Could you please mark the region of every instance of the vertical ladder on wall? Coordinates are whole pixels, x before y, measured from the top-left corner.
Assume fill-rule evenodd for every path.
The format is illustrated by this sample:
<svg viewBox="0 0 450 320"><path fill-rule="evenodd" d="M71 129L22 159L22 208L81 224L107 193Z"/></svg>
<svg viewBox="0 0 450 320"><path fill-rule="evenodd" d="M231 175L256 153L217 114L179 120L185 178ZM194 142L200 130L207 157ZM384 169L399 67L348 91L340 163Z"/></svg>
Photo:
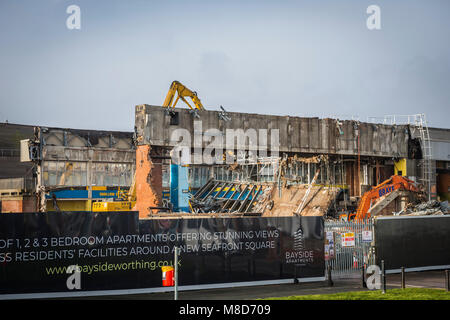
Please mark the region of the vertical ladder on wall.
<svg viewBox="0 0 450 320"><path fill-rule="evenodd" d="M415 118L415 125L419 131L422 144L422 155L423 159L422 172L422 182L426 189L428 200L431 200L431 187L433 183L432 160L432 155L431 142L425 114L418 114Z"/></svg>
<svg viewBox="0 0 450 320"><path fill-rule="evenodd" d="M428 128L425 114L421 114L407 115L388 115L384 117L384 124L389 124L393 125L400 124L407 124L411 126L413 131L413 136L415 136L414 131L418 130L421 141L422 156L422 160L420 164L422 171L420 181L424 186L427 194L428 200L431 200L432 196L431 190L433 185L435 185L435 179L433 163L432 158L432 152L431 141Z"/></svg>

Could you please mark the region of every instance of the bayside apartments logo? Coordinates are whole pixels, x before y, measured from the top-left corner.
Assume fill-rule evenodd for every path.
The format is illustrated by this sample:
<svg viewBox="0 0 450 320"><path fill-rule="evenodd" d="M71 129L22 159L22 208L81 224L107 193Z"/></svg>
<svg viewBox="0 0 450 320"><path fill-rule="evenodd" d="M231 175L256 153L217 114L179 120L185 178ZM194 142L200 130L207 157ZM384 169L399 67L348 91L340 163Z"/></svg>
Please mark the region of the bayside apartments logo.
<svg viewBox="0 0 450 320"><path fill-rule="evenodd" d="M191 164L233 164L241 160L245 160L250 162L255 161L259 158L269 157L279 157L279 129L255 129L251 128L247 129L226 129L222 131L216 128L210 128L204 131L203 130L202 120L195 120L193 126L193 135L189 130L182 128L178 128L173 131L171 135L170 141L175 143L174 147L171 152L172 163L184 165ZM237 149L237 154L234 153Z"/></svg>
<svg viewBox="0 0 450 320"><path fill-rule="evenodd" d="M292 263L303 265L314 262L314 254L313 250L305 250L304 238L303 234L303 230L300 226L293 234L293 250L287 251L285 253L285 260L287 264Z"/></svg>

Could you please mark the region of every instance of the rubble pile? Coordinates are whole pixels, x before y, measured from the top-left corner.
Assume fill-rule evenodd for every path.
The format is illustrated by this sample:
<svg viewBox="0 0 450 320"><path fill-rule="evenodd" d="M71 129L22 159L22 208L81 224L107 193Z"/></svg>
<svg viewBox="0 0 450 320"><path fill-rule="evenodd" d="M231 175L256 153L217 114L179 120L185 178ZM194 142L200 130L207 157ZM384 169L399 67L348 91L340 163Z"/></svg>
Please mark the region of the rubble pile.
<svg viewBox="0 0 450 320"><path fill-rule="evenodd" d="M432 201L425 202L415 205L411 205L407 206L404 210L394 213L394 215L399 216L399 215L404 216L411 216L434 215L445 215L450 214L450 207L448 201L441 202L434 200L430 200Z"/></svg>

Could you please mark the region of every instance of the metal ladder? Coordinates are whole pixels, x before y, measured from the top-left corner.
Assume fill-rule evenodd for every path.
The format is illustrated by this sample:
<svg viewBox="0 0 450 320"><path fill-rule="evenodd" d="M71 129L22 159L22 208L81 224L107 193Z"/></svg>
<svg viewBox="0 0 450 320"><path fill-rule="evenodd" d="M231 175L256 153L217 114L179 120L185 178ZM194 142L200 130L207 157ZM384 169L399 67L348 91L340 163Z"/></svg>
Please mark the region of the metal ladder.
<svg viewBox="0 0 450 320"><path fill-rule="evenodd" d="M433 173L434 171L432 157L432 150L431 141L428 128L425 113L421 114L405 115L388 115L384 116L383 123L393 125L408 124L412 130L412 135L415 136L414 132L417 129L421 140L422 159L419 165L422 169L420 181L424 186L429 201L432 197L431 189L433 184L435 186L435 177ZM370 117L374 123L376 121L376 117Z"/></svg>
<svg viewBox="0 0 450 320"><path fill-rule="evenodd" d="M418 114L415 118L415 125L419 131L420 134L423 160L422 161L422 176L421 181L425 187L428 196L428 200L431 200L431 187L433 183L432 164L432 150L430 137L425 114Z"/></svg>

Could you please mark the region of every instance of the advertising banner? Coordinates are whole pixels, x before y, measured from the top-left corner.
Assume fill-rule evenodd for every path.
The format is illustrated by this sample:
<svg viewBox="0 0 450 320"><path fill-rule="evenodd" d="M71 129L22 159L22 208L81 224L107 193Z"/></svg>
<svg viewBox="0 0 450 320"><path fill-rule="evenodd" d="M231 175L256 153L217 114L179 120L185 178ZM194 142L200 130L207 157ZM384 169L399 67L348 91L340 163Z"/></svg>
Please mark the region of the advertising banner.
<svg viewBox="0 0 450 320"><path fill-rule="evenodd" d="M0 294L87 291L154 288L162 288L162 266L173 266L174 246L180 247L179 268L179 287L286 279L293 279L295 273L298 278L315 278L325 276L323 217L287 217L265 218L261 217L160 219L138 220L138 212L101 212L97 213L76 212L48 213L25 213L0 215Z"/></svg>

